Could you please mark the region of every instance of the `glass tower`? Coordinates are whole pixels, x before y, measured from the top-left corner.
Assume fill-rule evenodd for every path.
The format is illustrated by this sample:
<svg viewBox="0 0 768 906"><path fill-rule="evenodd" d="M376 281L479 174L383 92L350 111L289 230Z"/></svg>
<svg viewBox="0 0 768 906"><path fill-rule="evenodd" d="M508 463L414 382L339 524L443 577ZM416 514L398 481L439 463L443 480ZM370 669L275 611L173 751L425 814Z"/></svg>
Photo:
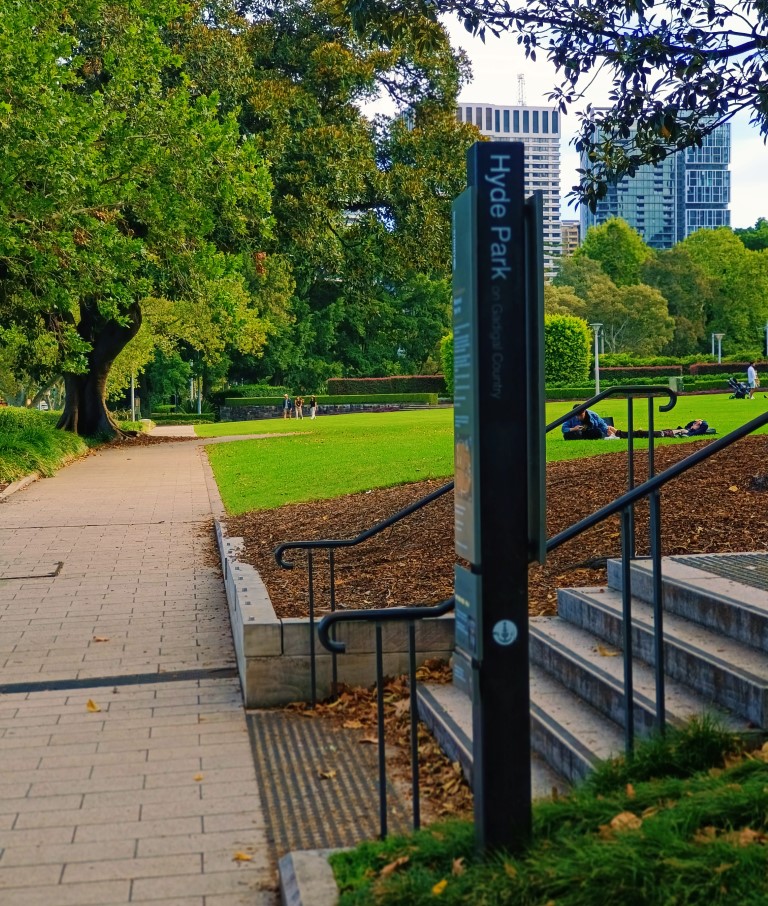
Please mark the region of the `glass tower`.
<svg viewBox="0 0 768 906"><path fill-rule="evenodd" d="M730 124L724 124L703 139L702 146L690 148L683 152L672 154L659 164L641 166L634 177L625 177L609 184L606 196L598 202L594 214L584 204L580 208L582 237L589 227L601 224L612 217L621 217L640 234L648 245L656 249L668 249L699 228L708 227L730 226ZM586 168L587 162L583 154L581 166Z"/></svg>

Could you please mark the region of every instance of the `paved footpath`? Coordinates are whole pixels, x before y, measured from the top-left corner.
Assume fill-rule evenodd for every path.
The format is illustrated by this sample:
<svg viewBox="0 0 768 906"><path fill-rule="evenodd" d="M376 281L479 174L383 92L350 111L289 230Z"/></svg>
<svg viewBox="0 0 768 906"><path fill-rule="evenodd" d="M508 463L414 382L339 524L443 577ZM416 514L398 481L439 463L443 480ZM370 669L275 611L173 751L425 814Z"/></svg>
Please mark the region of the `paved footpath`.
<svg viewBox="0 0 768 906"><path fill-rule="evenodd" d="M65 468L52 479L38 481L0 501L0 903L4 906L85 906L89 904L157 903L166 906L273 906L278 901L234 658L226 601L211 530L211 518L222 510L202 444L190 441L135 448L105 449Z"/></svg>

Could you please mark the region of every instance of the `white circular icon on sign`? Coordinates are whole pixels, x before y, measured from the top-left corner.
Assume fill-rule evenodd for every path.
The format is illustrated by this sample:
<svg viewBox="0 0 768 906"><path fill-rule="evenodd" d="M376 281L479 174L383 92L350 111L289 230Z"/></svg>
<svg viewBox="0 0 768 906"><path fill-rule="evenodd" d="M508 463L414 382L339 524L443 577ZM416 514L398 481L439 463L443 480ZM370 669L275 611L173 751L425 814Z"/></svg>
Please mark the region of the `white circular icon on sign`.
<svg viewBox="0 0 768 906"><path fill-rule="evenodd" d="M516 624L509 620L501 620L496 623L493 628L492 633L493 638L496 643L503 646L508 646L515 642L518 635L518 630Z"/></svg>

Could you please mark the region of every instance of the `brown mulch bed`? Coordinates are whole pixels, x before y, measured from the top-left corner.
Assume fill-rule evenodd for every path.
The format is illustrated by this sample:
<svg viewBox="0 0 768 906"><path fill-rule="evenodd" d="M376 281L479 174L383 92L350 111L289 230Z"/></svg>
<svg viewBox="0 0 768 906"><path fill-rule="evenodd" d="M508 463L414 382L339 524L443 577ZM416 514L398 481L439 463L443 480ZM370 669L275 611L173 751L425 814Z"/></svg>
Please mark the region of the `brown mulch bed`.
<svg viewBox="0 0 768 906"><path fill-rule="evenodd" d="M768 477L768 437L760 436L746 439L666 485L661 494L663 554L768 550ZM365 608L438 602L452 593L454 563L453 496L450 492L413 515L357 547L338 550L335 555L337 605L346 608ZM423 482L228 518L227 534L244 538L245 548L240 558L258 568L279 617L307 616L306 554L290 550L285 558L294 561L294 570L279 569L272 552L281 541L350 538L443 484L440 480ZM547 464L547 529L550 537L618 497L627 487L627 453L618 452L583 459ZM557 587L603 584L606 569L593 567L593 561L619 555L619 518L613 518L561 546L548 557L546 566L531 565L529 599L532 616L555 613ZM699 441L656 448L657 473L709 441ZM327 556L315 552L315 595L318 608L328 607ZM637 506L637 553L648 553L646 504ZM644 452L636 454L636 480L643 480L647 463Z"/></svg>
<svg viewBox="0 0 768 906"><path fill-rule="evenodd" d="M768 437L750 437L670 483L661 492L663 554L768 551L768 465ZM336 551L337 604L350 609L436 602L452 594L454 565L453 496L451 492L358 548ZM351 537L442 485L440 481L427 482L248 514L226 520L229 536L243 536L246 545L240 557L260 570L277 613L283 617L307 616L306 554L296 551L289 552L296 566L291 571L278 568L272 552L281 541ZM618 497L627 486L627 454L623 451L580 460L550 463L547 467L547 530L550 537ZM550 555L545 566L531 565L529 575L529 603L532 616L555 613L557 587L604 584L606 569L591 562L619 555L619 523L616 517L561 546ZM448 761L422 724L419 728L419 767L425 823L444 816L471 817L473 798L457 764ZM375 742L375 696L372 690L345 689L338 699L320 704L313 713L304 705L293 706L318 719L330 719L360 736L361 744ZM393 678L386 687L386 734L392 767L405 785L409 772L407 688L403 678ZM706 444L706 440L656 448L657 473ZM328 605L328 579L325 555L315 554L315 594L320 610ZM648 553L647 504L637 506L637 546L639 554ZM449 683L450 671L446 664L431 662L423 666L421 678ZM644 479L648 459L642 451L636 457L636 481Z"/></svg>

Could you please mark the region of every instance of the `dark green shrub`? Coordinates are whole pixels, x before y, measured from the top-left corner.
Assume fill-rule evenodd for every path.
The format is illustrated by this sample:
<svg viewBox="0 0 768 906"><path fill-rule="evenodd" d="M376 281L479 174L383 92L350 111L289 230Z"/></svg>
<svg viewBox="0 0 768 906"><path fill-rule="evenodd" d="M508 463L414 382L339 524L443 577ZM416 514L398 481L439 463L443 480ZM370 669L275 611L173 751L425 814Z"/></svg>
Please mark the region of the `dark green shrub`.
<svg viewBox="0 0 768 906"><path fill-rule="evenodd" d="M444 394L446 390L446 382L443 375L396 375L387 377L371 378L329 378L327 382L328 396L367 394L384 394L425 393Z"/></svg>
<svg viewBox="0 0 768 906"><path fill-rule="evenodd" d="M545 379L547 383L558 381L576 384L587 381L589 375L590 355L590 341L591 335L586 321L575 316L555 314L545 316Z"/></svg>
<svg viewBox="0 0 768 906"><path fill-rule="evenodd" d="M454 387L454 338L452 332L441 340L440 349L441 360L446 387L447 394L453 397Z"/></svg>

